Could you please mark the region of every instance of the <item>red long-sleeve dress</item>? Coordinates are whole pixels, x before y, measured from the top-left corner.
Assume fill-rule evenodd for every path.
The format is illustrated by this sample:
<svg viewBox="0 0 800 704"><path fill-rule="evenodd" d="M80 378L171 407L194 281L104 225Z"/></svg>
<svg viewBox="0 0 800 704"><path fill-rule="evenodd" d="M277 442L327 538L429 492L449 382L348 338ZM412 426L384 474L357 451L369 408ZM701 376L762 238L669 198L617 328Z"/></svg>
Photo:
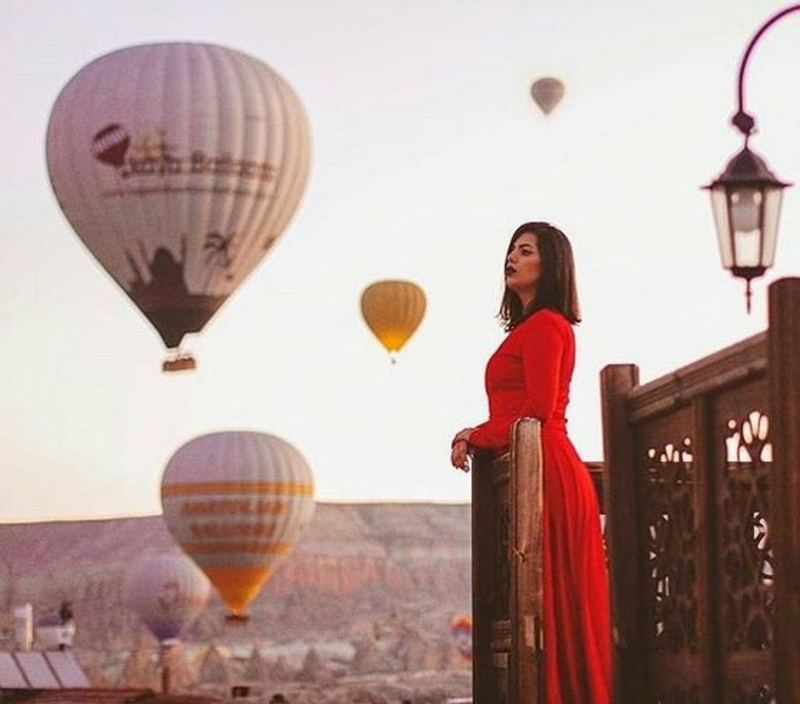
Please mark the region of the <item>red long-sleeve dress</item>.
<svg viewBox="0 0 800 704"><path fill-rule="evenodd" d="M543 477L544 660L546 704L608 704L611 696L611 651L608 585L599 518L599 506L591 478L567 435L565 414L575 359L575 343L571 325L563 316L548 308L535 313L512 330L489 360L486 370L486 388L489 404L489 420L476 428L470 437L470 445L502 452L508 447L510 428L519 417L534 417L542 420Z"/></svg>

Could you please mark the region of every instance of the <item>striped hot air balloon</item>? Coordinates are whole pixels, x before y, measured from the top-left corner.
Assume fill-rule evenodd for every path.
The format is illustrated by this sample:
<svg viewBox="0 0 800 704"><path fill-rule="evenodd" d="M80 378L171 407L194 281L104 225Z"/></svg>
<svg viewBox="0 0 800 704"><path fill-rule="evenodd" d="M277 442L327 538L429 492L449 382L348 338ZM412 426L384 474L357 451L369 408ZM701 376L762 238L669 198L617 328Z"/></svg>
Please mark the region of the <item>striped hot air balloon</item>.
<svg viewBox="0 0 800 704"><path fill-rule="evenodd" d="M163 645L167 645L177 639L182 631L194 621L206 605L211 587L208 579L188 557L177 552L150 554L134 563L127 573L125 583L125 601L136 612L143 622Z"/></svg>
<svg viewBox="0 0 800 704"><path fill-rule="evenodd" d="M366 324L389 353L393 364L396 360L396 356L421 323L426 309L426 298L422 289L413 282L401 280L383 280L371 284L361 294L361 311Z"/></svg>
<svg viewBox="0 0 800 704"><path fill-rule="evenodd" d="M311 519L314 509L314 490L311 470L300 452L287 442L275 436L259 432L232 431L208 434L193 439L178 449L169 461L163 475L161 493L164 519L175 540L206 574L228 607L230 620L246 621L245 609L273 573L280 560L289 553Z"/></svg>
<svg viewBox="0 0 800 704"><path fill-rule="evenodd" d="M199 332L283 233L302 196L309 171L310 135L307 118L298 96L281 76L257 59L231 49L208 44L162 43L123 48L98 58L81 69L61 91L51 112L46 139L47 166L58 202L79 238L158 331L165 345L173 351L164 369L193 367L176 350L185 334Z"/></svg>

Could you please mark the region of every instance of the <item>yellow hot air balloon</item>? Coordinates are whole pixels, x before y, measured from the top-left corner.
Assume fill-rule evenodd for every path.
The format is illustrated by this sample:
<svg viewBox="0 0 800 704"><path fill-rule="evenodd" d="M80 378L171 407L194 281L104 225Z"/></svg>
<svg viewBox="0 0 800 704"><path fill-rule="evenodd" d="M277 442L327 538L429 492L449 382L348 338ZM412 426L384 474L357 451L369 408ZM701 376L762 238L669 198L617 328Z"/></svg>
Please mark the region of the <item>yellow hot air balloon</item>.
<svg viewBox="0 0 800 704"><path fill-rule="evenodd" d="M422 289L413 282L401 280L383 280L371 284L361 294L361 311L366 324L390 354L391 362L395 362L396 356L421 323L426 309L426 298Z"/></svg>
<svg viewBox="0 0 800 704"><path fill-rule="evenodd" d="M312 471L299 451L281 438L263 433L243 431L231 431L204 435L187 442L175 452L164 471L161 492L164 519L175 540L206 574L229 609L229 621L247 622L245 609L273 573L280 560L291 552L294 544L310 521L314 510Z"/></svg>
<svg viewBox="0 0 800 704"><path fill-rule="evenodd" d="M565 87L562 81L556 78L550 77L544 77L535 81L531 87L531 95L533 99L546 116L556 107L563 97L565 93Z"/></svg>
<svg viewBox="0 0 800 704"><path fill-rule="evenodd" d="M267 64L238 51L217 45L172 42L128 47L106 54L84 66L61 91L51 111L46 140L47 166L57 200L79 238L155 328L170 351L164 370L194 368L193 359L180 353L183 336L200 331L266 255L285 230L302 197L310 162L310 130L303 105L291 86Z"/></svg>

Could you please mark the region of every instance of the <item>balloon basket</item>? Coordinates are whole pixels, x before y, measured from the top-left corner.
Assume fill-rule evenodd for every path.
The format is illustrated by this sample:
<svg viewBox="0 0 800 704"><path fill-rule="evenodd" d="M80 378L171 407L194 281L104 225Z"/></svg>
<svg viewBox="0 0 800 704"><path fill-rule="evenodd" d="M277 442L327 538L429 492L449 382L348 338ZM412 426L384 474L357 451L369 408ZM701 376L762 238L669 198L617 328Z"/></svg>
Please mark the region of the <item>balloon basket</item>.
<svg viewBox="0 0 800 704"><path fill-rule="evenodd" d="M192 370L196 369L196 360L190 353L177 353L176 355L167 357L162 364L162 372L172 372Z"/></svg>
<svg viewBox="0 0 800 704"><path fill-rule="evenodd" d="M225 617L225 622L230 625L242 627L247 625L250 621L250 617L245 614L227 614Z"/></svg>

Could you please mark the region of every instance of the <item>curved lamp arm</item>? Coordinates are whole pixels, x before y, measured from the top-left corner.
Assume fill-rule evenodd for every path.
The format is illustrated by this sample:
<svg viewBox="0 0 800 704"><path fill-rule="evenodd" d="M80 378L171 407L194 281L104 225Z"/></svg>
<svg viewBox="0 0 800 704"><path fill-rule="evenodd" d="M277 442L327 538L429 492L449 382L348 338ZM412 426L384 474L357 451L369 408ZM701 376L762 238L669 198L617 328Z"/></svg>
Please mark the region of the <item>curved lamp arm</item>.
<svg viewBox="0 0 800 704"><path fill-rule="evenodd" d="M755 119L744 110L744 78L747 65L751 54L756 44L768 29L784 17L792 13L800 11L800 4L795 4L782 10L768 20L759 28L750 41L743 56L738 77L738 110L730 122L737 127L747 140L752 132L755 125Z"/></svg>

